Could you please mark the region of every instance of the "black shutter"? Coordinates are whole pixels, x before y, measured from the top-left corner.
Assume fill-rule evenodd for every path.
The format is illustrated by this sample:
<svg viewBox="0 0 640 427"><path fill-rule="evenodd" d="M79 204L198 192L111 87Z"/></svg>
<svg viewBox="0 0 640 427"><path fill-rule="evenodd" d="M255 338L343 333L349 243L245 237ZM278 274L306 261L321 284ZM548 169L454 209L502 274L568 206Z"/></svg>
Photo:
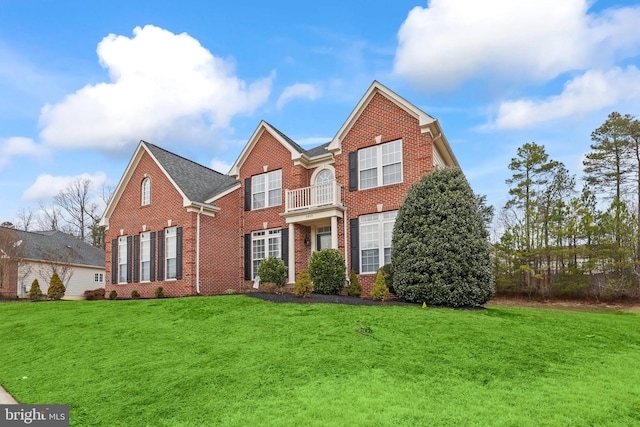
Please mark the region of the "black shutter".
<svg viewBox="0 0 640 427"><path fill-rule="evenodd" d="M354 191L358 190L358 152L356 151L351 153L350 151L348 160L349 164L349 191Z"/></svg>
<svg viewBox="0 0 640 427"><path fill-rule="evenodd" d="M118 282L117 278L118 270L118 238L112 239L111 250L112 248L111 261L111 284L117 284Z"/></svg>
<svg viewBox="0 0 640 427"><path fill-rule="evenodd" d="M182 258L183 260L182 251L182 231L183 231L182 227L177 227L176 230L176 279L182 279Z"/></svg>
<svg viewBox="0 0 640 427"><path fill-rule="evenodd" d="M156 277L156 270L155 272L156 264L156 250L155 252L156 246L156 232L151 232L150 235L150 281L155 281Z"/></svg>
<svg viewBox="0 0 640 427"><path fill-rule="evenodd" d="M288 239L289 233L289 229L287 228L282 228L281 231L281 259L283 260L284 264L287 268L289 267L288 263L289 253Z"/></svg>
<svg viewBox="0 0 640 427"><path fill-rule="evenodd" d="M251 178L246 178L244 181L244 210L246 211L250 211L251 209Z"/></svg>
<svg viewBox="0 0 640 427"><path fill-rule="evenodd" d="M127 270L126 275L127 283L131 283L132 279L131 272L132 274L131 266L132 268L132 236L127 236Z"/></svg>
<svg viewBox="0 0 640 427"><path fill-rule="evenodd" d="M158 238L157 240L158 244L158 252L157 261L158 259L157 268L157 281L164 281L164 230L160 230L157 232Z"/></svg>
<svg viewBox="0 0 640 427"><path fill-rule="evenodd" d="M140 239L139 235L134 235L133 238L133 281L137 283L139 280L140 271L139 270L139 261L140 243Z"/></svg>
<svg viewBox="0 0 640 427"><path fill-rule="evenodd" d="M244 234L244 280L252 280L251 273L251 234Z"/></svg>
<svg viewBox="0 0 640 427"><path fill-rule="evenodd" d="M359 273L359 218L354 218L350 220L350 250L351 264L351 268L355 273Z"/></svg>

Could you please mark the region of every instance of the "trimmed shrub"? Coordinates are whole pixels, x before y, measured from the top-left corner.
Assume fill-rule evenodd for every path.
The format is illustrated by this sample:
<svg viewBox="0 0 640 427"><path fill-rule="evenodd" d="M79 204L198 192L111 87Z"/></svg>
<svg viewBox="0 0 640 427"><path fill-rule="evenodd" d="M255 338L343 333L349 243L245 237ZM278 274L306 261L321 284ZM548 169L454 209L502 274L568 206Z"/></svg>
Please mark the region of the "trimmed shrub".
<svg viewBox="0 0 640 427"><path fill-rule="evenodd" d="M275 283L277 287L284 287L286 283L286 279L287 269L283 261L279 258L273 257L269 257L262 260L258 267L258 275L260 278L261 283Z"/></svg>
<svg viewBox="0 0 640 427"><path fill-rule="evenodd" d="M261 283L260 288L263 292L265 292L273 294L277 293L280 288L278 287L276 283L272 282L263 282L265 283Z"/></svg>
<svg viewBox="0 0 640 427"><path fill-rule="evenodd" d="M421 181L411 186L398 213L392 238L393 284L397 296L409 301L450 307L477 306L485 303L494 295L494 286L489 249L488 235L478 199L474 194L460 169L445 168L436 170L423 176Z"/></svg>
<svg viewBox="0 0 640 427"><path fill-rule="evenodd" d="M31 285L29 293L29 299L32 301L38 301L42 300L44 295L43 294L40 288L39 283L37 279L34 279Z"/></svg>
<svg viewBox="0 0 640 427"><path fill-rule="evenodd" d="M56 272L54 272L50 280L49 287L47 293L47 298L55 300L60 300L64 295L66 289L64 285Z"/></svg>
<svg viewBox="0 0 640 427"><path fill-rule="evenodd" d="M393 264L389 263L390 264L386 264L381 268L383 273L385 277L385 282L388 288L390 293L396 294L395 287L394 289L393 282Z"/></svg>
<svg viewBox="0 0 640 427"><path fill-rule="evenodd" d="M361 296L362 292L362 288L359 282L359 279L357 274L352 270L351 269L350 278L350 283L347 289L347 294L350 296L354 296L358 297Z"/></svg>
<svg viewBox="0 0 640 427"><path fill-rule="evenodd" d="M131 293L131 298L134 299L139 299L140 297L140 293L136 290L132 290Z"/></svg>
<svg viewBox="0 0 640 427"><path fill-rule="evenodd" d="M300 270L300 272L296 281L294 285L294 295L297 297L304 298L309 297L313 290L313 285L311 281L309 273L307 269Z"/></svg>
<svg viewBox="0 0 640 427"><path fill-rule="evenodd" d="M109 295L109 299L111 300L115 300L117 297L118 296L116 291L114 290L112 290Z"/></svg>
<svg viewBox="0 0 640 427"><path fill-rule="evenodd" d="M164 297L164 291L163 287L157 287L155 291L155 297L159 299Z"/></svg>
<svg viewBox="0 0 640 427"><path fill-rule="evenodd" d="M312 254L309 267L309 272L313 285L314 292L322 294L340 294L345 287L346 277L346 270L344 258L337 249L323 249Z"/></svg>
<svg viewBox="0 0 640 427"><path fill-rule="evenodd" d="M105 289L103 288L97 288L99 289L90 290L86 290L84 291L85 299L88 300L100 300L105 298Z"/></svg>
<svg viewBox="0 0 640 427"><path fill-rule="evenodd" d="M376 300L383 302L387 299L389 290L386 284L385 277L381 268L377 273L373 288L371 294L371 299Z"/></svg>

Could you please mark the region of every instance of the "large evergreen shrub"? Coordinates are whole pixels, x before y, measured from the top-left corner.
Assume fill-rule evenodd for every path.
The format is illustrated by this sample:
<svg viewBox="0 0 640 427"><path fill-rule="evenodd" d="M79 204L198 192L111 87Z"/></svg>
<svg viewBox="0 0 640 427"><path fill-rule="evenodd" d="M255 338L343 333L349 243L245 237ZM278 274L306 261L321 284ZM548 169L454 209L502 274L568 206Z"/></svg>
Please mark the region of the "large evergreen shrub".
<svg viewBox="0 0 640 427"><path fill-rule="evenodd" d="M29 293L29 299L32 301L38 301L42 299L43 298L43 294L39 285L38 279L34 279L31 285Z"/></svg>
<svg viewBox="0 0 640 427"><path fill-rule="evenodd" d="M66 289L62 281L56 272L54 272L50 280L49 289L48 287L47 296L49 299L58 300L64 296Z"/></svg>
<svg viewBox="0 0 640 427"><path fill-rule="evenodd" d="M393 284L397 295L409 301L454 307L483 305L494 295L494 285L492 273L487 230L476 198L461 171L452 168L434 170L410 188L397 216L392 242Z"/></svg>
<svg viewBox="0 0 640 427"><path fill-rule="evenodd" d="M287 269L283 261L279 258L273 257L269 257L260 261L258 268L258 275L260 278L261 283L275 283L280 288L285 286L286 280Z"/></svg>
<svg viewBox="0 0 640 427"><path fill-rule="evenodd" d="M346 279L346 272L345 261L340 252L336 249L323 249L312 254L309 267L309 272L313 285L314 291L321 294L340 294L345 287Z"/></svg>

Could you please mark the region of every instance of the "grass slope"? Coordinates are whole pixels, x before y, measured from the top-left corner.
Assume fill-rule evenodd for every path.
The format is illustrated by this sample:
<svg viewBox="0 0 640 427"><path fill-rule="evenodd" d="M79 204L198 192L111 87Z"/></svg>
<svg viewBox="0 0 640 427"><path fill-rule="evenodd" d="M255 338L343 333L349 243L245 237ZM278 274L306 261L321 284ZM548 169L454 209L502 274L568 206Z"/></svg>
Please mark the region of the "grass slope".
<svg viewBox="0 0 640 427"><path fill-rule="evenodd" d="M563 311L529 308L492 308L475 312L411 307L359 307L336 305L274 304L242 296L128 301L56 302L0 305L0 382L22 403L70 403L72 426L88 426L339 425L411 425L502 426L639 425L640 417L640 316L628 313Z"/></svg>

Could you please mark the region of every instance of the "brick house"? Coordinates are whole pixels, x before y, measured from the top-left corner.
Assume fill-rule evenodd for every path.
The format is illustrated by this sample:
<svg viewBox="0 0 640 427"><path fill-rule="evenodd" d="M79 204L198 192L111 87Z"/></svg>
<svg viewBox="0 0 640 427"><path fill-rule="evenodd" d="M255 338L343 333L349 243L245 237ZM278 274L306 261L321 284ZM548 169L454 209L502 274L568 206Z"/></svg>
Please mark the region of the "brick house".
<svg viewBox="0 0 640 427"><path fill-rule="evenodd" d="M269 256L281 257L288 268L288 282L293 283L298 272L307 267L311 252L326 248L338 248L344 256L347 266L359 274L365 296L370 293L377 270L390 260L391 233L397 212L409 187L436 166L459 166L437 120L422 111L375 80L332 140L308 151L264 120L260 122L228 174L223 175L142 141L129 165L102 220L107 227L107 293L112 289L125 296L135 287L144 296L151 296L157 286L163 286L168 295L215 294L229 289L240 290L252 286L259 261ZM175 271L168 269L175 264Z"/></svg>

